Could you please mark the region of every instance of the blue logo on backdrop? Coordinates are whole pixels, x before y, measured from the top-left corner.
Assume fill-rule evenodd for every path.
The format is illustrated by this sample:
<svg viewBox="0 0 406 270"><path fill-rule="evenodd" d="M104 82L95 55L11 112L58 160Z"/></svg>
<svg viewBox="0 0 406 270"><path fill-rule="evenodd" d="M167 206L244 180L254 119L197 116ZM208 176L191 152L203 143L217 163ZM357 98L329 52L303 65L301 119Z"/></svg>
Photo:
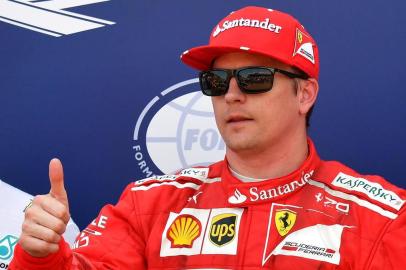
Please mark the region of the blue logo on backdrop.
<svg viewBox="0 0 406 270"><path fill-rule="evenodd" d="M73 34L102 27L108 25L112 25L116 23L105 20L63 10L68 8L108 1L110 0L79 0L71 1L49 0L0 0L0 21L8 23L31 30L56 37Z"/></svg>
<svg viewBox="0 0 406 270"><path fill-rule="evenodd" d="M16 244L18 240L18 238L14 236L10 235L8 235L1 239L0 240L0 259L2 260L6 260L10 259L13 255L14 247Z"/></svg>
<svg viewBox="0 0 406 270"><path fill-rule="evenodd" d="M160 95L153 98L144 109L137 121L134 133L134 141L133 150L135 151L134 156L140 171L145 177L161 174L169 174L183 168L187 168L193 166L204 166L224 158L225 150L225 145L217 129L214 118L210 98L204 96L198 90L198 79L191 79L174 85L163 91Z"/></svg>

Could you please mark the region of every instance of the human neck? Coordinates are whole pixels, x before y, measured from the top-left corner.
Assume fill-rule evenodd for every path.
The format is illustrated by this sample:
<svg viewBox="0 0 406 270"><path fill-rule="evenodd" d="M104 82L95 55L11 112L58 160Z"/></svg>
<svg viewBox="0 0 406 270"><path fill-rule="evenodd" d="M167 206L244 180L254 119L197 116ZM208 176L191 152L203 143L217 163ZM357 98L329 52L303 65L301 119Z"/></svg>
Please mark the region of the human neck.
<svg viewBox="0 0 406 270"><path fill-rule="evenodd" d="M294 137L294 139L282 138L265 149L261 149L249 151L237 152L227 148L226 157L231 168L237 173L248 177L260 179L270 179L282 177L298 169L308 156L308 149L307 138L306 133L302 135Z"/></svg>

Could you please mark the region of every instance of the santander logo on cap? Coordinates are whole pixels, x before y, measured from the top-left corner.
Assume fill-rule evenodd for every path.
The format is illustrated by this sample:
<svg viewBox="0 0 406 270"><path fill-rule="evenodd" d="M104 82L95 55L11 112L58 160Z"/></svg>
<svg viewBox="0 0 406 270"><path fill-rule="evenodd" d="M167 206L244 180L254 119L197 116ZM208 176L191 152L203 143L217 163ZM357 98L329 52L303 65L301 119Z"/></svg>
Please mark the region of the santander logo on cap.
<svg viewBox="0 0 406 270"><path fill-rule="evenodd" d="M213 37L217 36L221 33L232 28L239 27L248 27L259 28L271 31L279 34L282 29L282 26L271 23L269 18L267 18L261 21L257 19L251 19L239 18L241 19L236 19L231 21L227 20L223 22L222 26L218 25L217 25L216 29L213 33Z"/></svg>

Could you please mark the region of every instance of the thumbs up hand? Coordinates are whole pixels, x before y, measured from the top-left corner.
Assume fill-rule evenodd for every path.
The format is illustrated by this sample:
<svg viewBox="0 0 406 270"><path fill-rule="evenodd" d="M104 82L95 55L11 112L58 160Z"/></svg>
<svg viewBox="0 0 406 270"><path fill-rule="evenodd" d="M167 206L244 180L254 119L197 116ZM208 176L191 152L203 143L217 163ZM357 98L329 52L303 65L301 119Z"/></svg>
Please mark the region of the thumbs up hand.
<svg viewBox="0 0 406 270"><path fill-rule="evenodd" d="M25 218L22 227L22 233L20 237L19 243L26 252L35 257L44 257L51 253L57 252L59 248L58 244L61 238L61 235L65 232L67 224L70 219L68 200L67 193L64 186L63 168L61 162L57 159L51 159L49 166L49 176L51 188L50 192L45 195L39 195L34 198L31 206L26 209L25 214Z"/></svg>

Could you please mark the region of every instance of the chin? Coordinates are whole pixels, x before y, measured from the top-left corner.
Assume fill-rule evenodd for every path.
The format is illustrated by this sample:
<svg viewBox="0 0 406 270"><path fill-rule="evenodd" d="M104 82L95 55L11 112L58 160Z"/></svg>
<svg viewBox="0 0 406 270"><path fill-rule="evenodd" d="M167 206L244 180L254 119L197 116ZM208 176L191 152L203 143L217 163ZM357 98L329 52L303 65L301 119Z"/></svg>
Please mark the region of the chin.
<svg viewBox="0 0 406 270"><path fill-rule="evenodd" d="M256 149L257 147L257 143L252 140L248 139L243 139L234 138L230 139L226 139L225 142L227 147L234 152L238 152Z"/></svg>

